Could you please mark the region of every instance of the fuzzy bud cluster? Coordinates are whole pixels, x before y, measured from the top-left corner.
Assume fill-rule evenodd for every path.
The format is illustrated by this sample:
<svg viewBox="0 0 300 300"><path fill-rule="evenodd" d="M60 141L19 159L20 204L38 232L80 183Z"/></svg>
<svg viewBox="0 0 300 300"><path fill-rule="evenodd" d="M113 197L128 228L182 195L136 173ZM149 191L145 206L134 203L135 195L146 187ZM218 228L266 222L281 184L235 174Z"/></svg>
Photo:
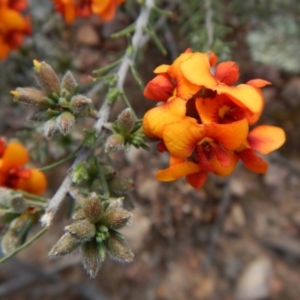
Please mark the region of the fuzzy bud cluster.
<svg viewBox="0 0 300 300"><path fill-rule="evenodd" d="M147 149L149 149L144 142L144 135L141 130L141 124L135 121L135 118L131 109L127 108L121 112L116 121L112 126L114 133L110 136L108 138L106 142L105 151L108 152L113 152L123 150L128 150L129 146L132 145L137 148L141 147Z"/></svg>
<svg viewBox="0 0 300 300"><path fill-rule="evenodd" d="M130 222L131 214L123 208L122 199L112 199L109 201L104 201L99 198L96 193L92 193L84 202L82 207L79 208L73 215L74 222L65 227L65 233L52 248L49 254L50 257L57 257L69 254L80 247L82 254L83 265L90 277L94 278L97 274L102 263L108 252L114 258L119 261L131 262L134 256L123 236L117 231L125 226Z"/></svg>
<svg viewBox="0 0 300 300"><path fill-rule="evenodd" d="M39 62L34 59L34 74L40 89L31 87L19 88L11 92L16 102L20 102L24 104L37 107L38 111L34 114L33 119L45 122L44 123L44 136L49 139L54 135L59 132L65 135L68 133L75 123L76 118L90 115L92 111L92 100L83 95L78 94L79 86L70 70L65 74L61 81L51 66L45 62Z"/></svg>

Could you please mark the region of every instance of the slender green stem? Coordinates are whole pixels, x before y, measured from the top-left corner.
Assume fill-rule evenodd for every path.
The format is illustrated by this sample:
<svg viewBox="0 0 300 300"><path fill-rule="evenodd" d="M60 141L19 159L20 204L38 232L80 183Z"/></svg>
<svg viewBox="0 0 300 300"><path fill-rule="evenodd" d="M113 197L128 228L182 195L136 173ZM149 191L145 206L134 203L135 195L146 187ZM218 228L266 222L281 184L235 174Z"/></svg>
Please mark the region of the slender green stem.
<svg viewBox="0 0 300 300"><path fill-rule="evenodd" d="M44 197L38 196L34 194L32 194L22 190L21 190L16 191L20 193L24 196L31 199L36 201L45 203L48 202L48 199Z"/></svg>
<svg viewBox="0 0 300 300"><path fill-rule="evenodd" d="M42 203L38 201L28 200L26 200L26 204L32 206L36 207L35 206L43 207L45 208L47 204L48 203Z"/></svg>
<svg viewBox="0 0 300 300"><path fill-rule="evenodd" d="M106 179L104 175L103 169L101 167L99 163L97 163L98 175L103 189L104 195L105 196L109 197L110 195L110 193L108 185Z"/></svg>
<svg viewBox="0 0 300 300"><path fill-rule="evenodd" d="M68 156L52 164L38 169L38 171L44 171L49 170L66 162L75 158L77 153L80 149L82 145L80 145L75 151Z"/></svg>
<svg viewBox="0 0 300 300"><path fill-rule="evenodd" d="M137 117L135 113L129 100L123 90L121 93L122 99L123 97L124 102L128 108L130 108L132 113L135 120L137 120Z"/></svg>
<svg viewBox="0 0 300 300"><path fill-rule="evenodd" d="M47 231L49 229L46 227L44 228L36 234L30 239L25 243L18 247L14 250L6 255L2 258L0 260L0 264L4 262L21 251L29 246L37 239Z"/></svg>

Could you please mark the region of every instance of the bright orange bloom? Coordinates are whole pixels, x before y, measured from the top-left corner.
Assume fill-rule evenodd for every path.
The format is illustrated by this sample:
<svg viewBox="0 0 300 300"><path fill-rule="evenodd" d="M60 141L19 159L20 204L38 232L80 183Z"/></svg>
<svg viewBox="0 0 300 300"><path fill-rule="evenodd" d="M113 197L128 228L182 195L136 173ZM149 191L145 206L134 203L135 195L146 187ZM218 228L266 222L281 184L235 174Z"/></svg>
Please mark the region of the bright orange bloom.
<svg viewBox="0 0 300 300"><path fill-rule="evenodd" d="M117 6L126 0L53 0L55 6L55 10L59 11L64 17L66 22L69 24L73 22L76 17L88 17L92 14L98 15L102 20L106 21L110 21L114 18Z"/></svg>
<svg viewBox="0 0 300 300"><path fill-rule="evenodd" d="M263 97L261 88L270 83L261 79L250 80L245 84L234 85L239 77L239 67L232 61L220 63L216 67L213 75L210 68L216 64L217 58L214 54L192 53L189 49L175 60L172 65L161 65L154 70L156 77L148 83L144 91L144 96L153 100L163 101L146 113L143 119L143 129L145 134L159 140L158 148L159 152L166 151L171 155L169 168L158 171L157 178L162 181L170 181L186 175L187 180L193 187L198 188L202 186L206 180L209 172L222 176L229 176L233 171L240 158L249 170L260 173L266 172L267 164L253 152L256 151L265 154L277 149L285 142L285 136L283 130L277 127L267 126L260 126L248 133L248 127L258 121L263 109Z"/></svg>
<svg viewBox="0 0 300 300"><path fill-rule="evenodd" d="M24 10L28 7L27 0L0 0L0 6L5 6L12 9L19 11L23 11Z"/></svg>
<svg viewBox="0 0 300 300"><path fill-rule="evenodd" d="M0 142L0 186L5 187L11 188L16 190L20 189L28 192L34 194L39 195L43 194L45 190L47 185L47 181L45 175L41 172L35 169L27 169L23 167L29 160L29 156L27 151L24 146L19 143L15 142L11 142L6 145L3 139L1 137Z"/></svg>
<svg viewBox="0 0 300 300"><path fill-rule="evenodd" d="M24 35L31 33L31 28L29 22L29 20L24 18L17 10L9 8L9 3L2 0L0 3L0 60L6 58L11 50L18 49L22 43ZM16 6L19 3L15 3ZM20 2L19 5L23 3Z"/></svg>

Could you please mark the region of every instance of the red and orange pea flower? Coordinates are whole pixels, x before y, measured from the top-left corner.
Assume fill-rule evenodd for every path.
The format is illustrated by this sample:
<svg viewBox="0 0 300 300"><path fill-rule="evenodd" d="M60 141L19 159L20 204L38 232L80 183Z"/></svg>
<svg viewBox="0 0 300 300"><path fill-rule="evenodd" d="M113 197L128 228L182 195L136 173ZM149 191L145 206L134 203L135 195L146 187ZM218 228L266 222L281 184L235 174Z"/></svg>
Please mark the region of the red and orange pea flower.
<svg viewBox="0 0 300 300"><path fill-rule="evenodd" d="M20 0L0 0L0 60L6 58L11 50L15 50L19 48L23 41L24 35L27 35L31 34L31 27L28 18L24 18L19 12L27 7L27 2Z"/></svg>
<svg viewBox="0 0 300 300"><path fill-rule="evenodd" d="M216 64L217 58L214 54L194 53L189 49L175 60L172 65L162 65L155 69L156 77L147 84L144 93L145 97L158 101L162 101L158 106L148 111L143 118L143 127L145 134L160 141L158 147L159 151L168 151L171 155L169 168L158 171L157 178L162 181L170 181L186 175L187 180L193 187L198 188L202 186L206 180L209 172L222 176L227 176L232 173L239 159L240 159L249 170L259 173L266 173L267 165L254 151L266 154L280 147L285 142L285 135L283 129L273 126L260 126L249 132L249 126L255 123L259 118L262 112L264 103L261 88L271 83L261 79L255 79L239 85L233 86L239 77L239 67L232 61L217 64L214 75L210 68Z"/></svg>
<svg viewBox="0 0 300 300"><path fill-rule="evenodd" d="M9 142L7 145L3 138L0 138L0 187L5 187L17 190L23 190L30 193L34 194L39 195L43 194L47 186L47 181L45 175L41 172L35 169L28 169L23 166L28 163L29 159L28 153L25 147L21 144L17 142Z"/></svg>
<svg viewBox="0 0 300 300"><path fill-rule="evenodd" d="M53 0L55 6L55 10L61 13L64 17L65 21L69 24L73 22L76 17L88 17L93 14L97 15L104 21L109 21L114 18L117 6L126 0Z"/></svg>

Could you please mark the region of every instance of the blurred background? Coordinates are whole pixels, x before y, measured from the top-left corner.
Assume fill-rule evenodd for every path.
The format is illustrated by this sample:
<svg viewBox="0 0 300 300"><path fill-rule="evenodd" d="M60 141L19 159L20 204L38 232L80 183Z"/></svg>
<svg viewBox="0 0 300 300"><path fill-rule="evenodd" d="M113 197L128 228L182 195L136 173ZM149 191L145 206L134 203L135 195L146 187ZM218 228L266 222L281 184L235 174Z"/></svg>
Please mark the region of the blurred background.
<svg viewBox="0 0 300 300"><path fill-rule="evenodd" d="M132 225L122 231L136 256L132 264L121 264L112 260L105 261L96 279L90 280L80 264L80 256L74 255L51 261L46 255L63 233L63 228L70 222L66 217L66 205L61 208L50 230L33 244L13 258L0 266L0 299L79 299L182 300L186 299L239 300L273 299L288 300L300 299L300 117L300 2L296 0L253 0L249 1L229 0L163 0L155 2L160 8L172 11L171 18L156 14L151 21L161 42L169 53L164 57L153 41L149 41L137 58L137 69L145 85L152 77L155 66L170 63L189 46L195 51L213 50L221 60L235 60L240 66L240 82L260 78L270 81L272 85L264 88L265 108L259 123L283 127L288 140L278 151L268 156L269 170L265 175L252 174L241 165L230 178L224 179L211 176L202 189L194 190L184 179L169 183L157 182L155 172L168 164L168 156L158 153L154 144L149 151L132 149L127 153L112 154L115 167L120 173L133 179L137 188L130 195L130 205L133 215ZM32 162L38 165L46 165L74 150L82 139L82 128L91 128L94 120L84 120L66 137L46 141L39 130L32 130L37 126L28 119L32 113L31 109L14 103L9 92L17 87L31 86L34 82L32 74L32 59L45 60L61 75L71 69L81 86L81 91L93 97L94 105L98 110L104 100L106 89L89 81L92 71L116 60L127 47L127 38L113 39L109 36L134 22L139 15L140 7L135 0L128 0L120 6L113 22L105 23L98 18L78 19L71 25L66 25L60 14L54 13L52 1L30 0L29 5L33 34L25 39L20 50L12 52L8 58L0 62L0 135L9 138L18 137L30 150ZM128 74L124 89L139 117L156 104L144 98L140 88L132 76ZM51 197L57 189L70 165L66 164L47 173L49 184L47 196ZM111 119L115 119L124 106L120 100L115 106Z"/></svg>

